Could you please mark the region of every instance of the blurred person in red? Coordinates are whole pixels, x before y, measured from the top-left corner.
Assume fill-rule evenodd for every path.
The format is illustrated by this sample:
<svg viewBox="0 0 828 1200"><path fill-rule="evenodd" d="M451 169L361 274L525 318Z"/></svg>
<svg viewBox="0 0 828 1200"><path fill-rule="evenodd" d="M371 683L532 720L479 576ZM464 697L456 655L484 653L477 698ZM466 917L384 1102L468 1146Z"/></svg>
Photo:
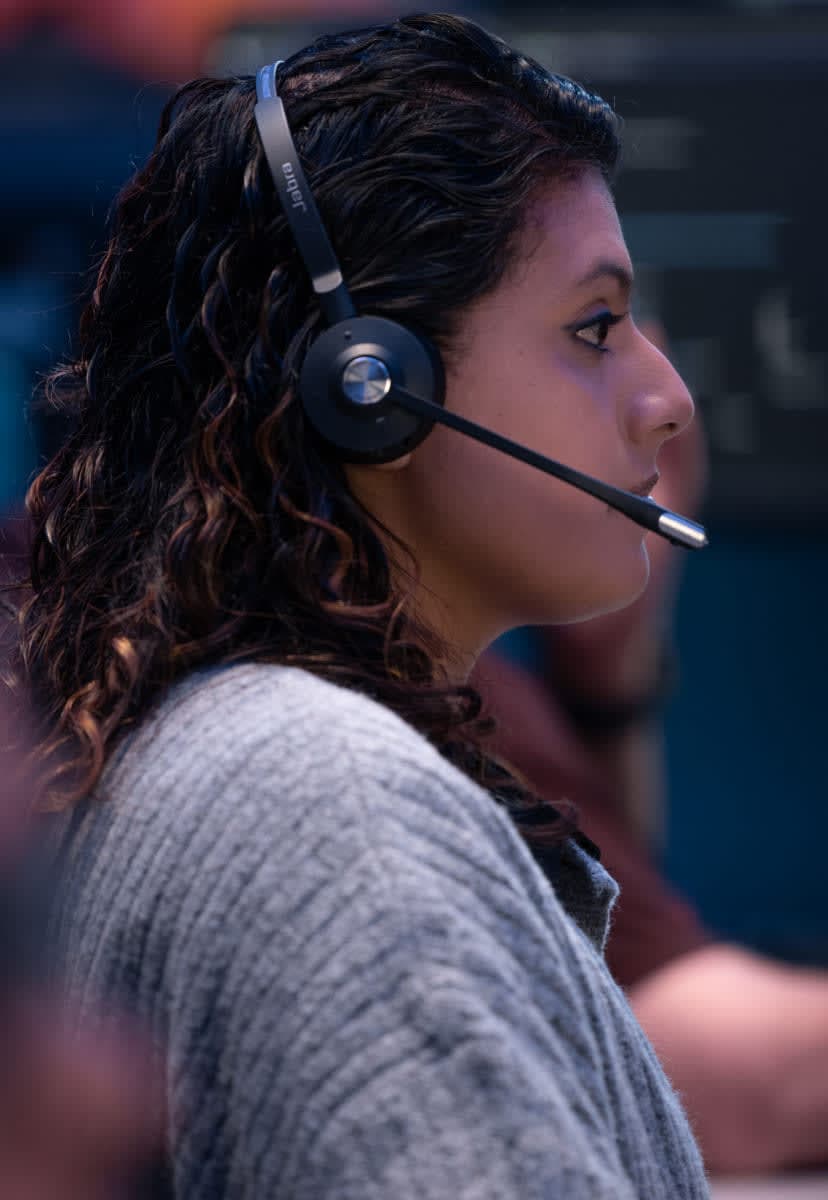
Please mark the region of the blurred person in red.
<svg viewBox="0 0 828 1200"><path fill-rule="evenodd" d="M509 657L505 646L494 646L479 661L473 679L498 721L500 753L523 772L535 789L550 800L564 796L576 805L584 831L600 845L603 862L622 887L607 948L607 961L683 1099L710 1170L720 1172L773 1170L828 1162L828 971L787 965L719 939L660 873L653 852L664 805L661 712L672 687L668 648L680 559L665 542L650 538L651 578L644 595L629 608L588 622L537 630L542 659L536 672ZM653 498L675 511L694 513L700 507L707 473L703 428L698 421L664 447L659 463L662 477ZM664 331L655 322L645 325L649 339L664 348Z"/></svg>

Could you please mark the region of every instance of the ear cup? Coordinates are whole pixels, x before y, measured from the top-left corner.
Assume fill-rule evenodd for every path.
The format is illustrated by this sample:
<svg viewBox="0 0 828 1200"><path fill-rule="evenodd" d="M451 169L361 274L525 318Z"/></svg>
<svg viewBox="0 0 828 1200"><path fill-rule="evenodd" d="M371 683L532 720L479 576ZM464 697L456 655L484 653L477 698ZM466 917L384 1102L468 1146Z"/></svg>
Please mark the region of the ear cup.
<svg viewBox="0 0 828 1200"><path fill-rule="evenodd" d="M393 387L395 383L422 398L443 406L445 397L445 374L439 351L432 341L391 320L369 316L360 316L340 322L323 331L311 345L300 373L300 397L308 419L318 434L347 463L383 463L399 458L419 444L432 429L434 422L410 412L394 402ZM349 397L343 385L343 374L353 359L379 359L390 377L390 389L383 394L383 387L376 388L378 398L360 403Z"/></svg>

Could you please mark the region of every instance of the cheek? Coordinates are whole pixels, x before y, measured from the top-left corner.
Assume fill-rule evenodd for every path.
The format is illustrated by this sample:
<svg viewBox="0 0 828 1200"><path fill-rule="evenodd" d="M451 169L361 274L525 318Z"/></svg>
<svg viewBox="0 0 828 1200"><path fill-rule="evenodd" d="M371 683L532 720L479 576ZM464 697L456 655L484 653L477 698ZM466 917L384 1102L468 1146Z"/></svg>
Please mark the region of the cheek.
<svg viewBox="0 0 828 1200"><path fill-rule="evenodd" d="M426 545L441 564L441 575L451 575L471 588L472 595L502 612L505 618L526 623L570 620L631 601L646 583L646 557L642 558L643 533L591 496L491 449L475 444L448 430L435 431L415 455L417 481L415 504L420 546Z"/></svg>
<svg viewBox="0 0 828 1200"><path fill-rule="evenodd" d="M631 602L646 583L647 561L642 546L643 532L598 500L557 479L454 431L436 427L413 455L408 511L421 547L440 563L440 574L467 588L477 603L488 603L510 621L537 623L572 620ZM614 484L625 483L629 474L612 398L612 373L599 364L575 364L549 352L541 365L517 348L508 374L501 356L480 356L474 369L448 389L447 404L453 410L537 452Z"/></svg>
<svg viewBox="0 0 828 1200"><path fill-rule="evenodd" d="M624 452L618 420L613 373L601 364L592 364L590 369L574 364L566 355L550 352L540 362L517 356L515 372L507 377L493 374L488 380L482 380L476 394L465 405L465 415L517 443L556 461L599 477L608 476L614 483ZM542 494L552 477L521 464L520 475L535 492Z"/></svg>
<svg viewBox="0 0 828 1200"><path fill-rule="evenodd" d="M623 451L617 404L620 382L615 364L605 356L585 364L563 355L553 356L543 405L535 405L533 410L526 414L525 423L530 427L533 420L537 431L536 438L542 438L547 449L539 448L550 456L593 475L602 476L608 472L614 474Z"/></svg>

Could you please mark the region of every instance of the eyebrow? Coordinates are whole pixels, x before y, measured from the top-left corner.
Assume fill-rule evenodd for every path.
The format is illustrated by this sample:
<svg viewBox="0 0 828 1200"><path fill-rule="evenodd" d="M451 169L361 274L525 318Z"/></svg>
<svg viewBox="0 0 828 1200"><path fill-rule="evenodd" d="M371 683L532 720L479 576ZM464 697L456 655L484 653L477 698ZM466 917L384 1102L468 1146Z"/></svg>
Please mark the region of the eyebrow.
<svg viewBox="0 0 828 1200"><path fill-rule="evenodd" d="M581 288L594 283L604 278L610 278L616 281L623 291L629 294L632 290L634 285L634 278L632 273L626 265L614 260L599 260L590 269L575 285L576 288Z"/></svg>

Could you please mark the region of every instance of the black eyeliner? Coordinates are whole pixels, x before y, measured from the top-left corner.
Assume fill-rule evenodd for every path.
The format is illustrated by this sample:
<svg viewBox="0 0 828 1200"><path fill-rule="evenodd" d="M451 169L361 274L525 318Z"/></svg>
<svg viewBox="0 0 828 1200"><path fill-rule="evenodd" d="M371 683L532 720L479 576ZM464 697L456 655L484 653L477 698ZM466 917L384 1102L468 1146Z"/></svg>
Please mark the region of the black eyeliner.
<svg viewBox="0 0 828 1200"><path fill-rule="evenodd" d="M620 323L628 316L629 312L616 314L607 309L595 315L587 320L565 327L567 332L574 336L581 331L605 324L609 329ZM602 344L596 344L588 342L583 339L577 339L580 343L588 346L595 350L604 351L608 348Z"/></svg>

